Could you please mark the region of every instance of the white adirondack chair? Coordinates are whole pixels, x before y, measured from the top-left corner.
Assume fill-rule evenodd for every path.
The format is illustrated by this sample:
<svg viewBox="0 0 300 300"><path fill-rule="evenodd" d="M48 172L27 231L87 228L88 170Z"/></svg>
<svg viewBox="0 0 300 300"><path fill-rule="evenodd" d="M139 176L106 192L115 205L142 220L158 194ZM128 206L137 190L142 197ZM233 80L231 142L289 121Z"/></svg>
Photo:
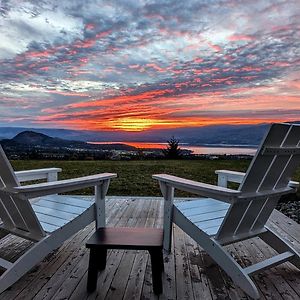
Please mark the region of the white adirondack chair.
<svg viewBox="0 0 300 300"><path fill-rule="evenodd" d="M249 276L287 261L300 268L300 257L298 252L290 246L276 233L266 226L267 221L281 196L287 194L295 192L298 184L289 180L299 164L300 160L300 126L291 124L273 124L267 134L251 163L246 173L223 171L217 171L220 186L215 186L164 174L153 175L153 178L158 180L165 200L164 215L164 248L169 251L171 244L171 237L172 221L196 241L231 278L239 286L250 296L255 299L259 299L259 293L254 283ZM258 236L276 250L278 254L268 259L250 266L242 268L225 249L224 245L251 238ZM186 201L173 204L174 188L212 198L205 198L198 200ZM238 190L227 189L227 180L241 183Z"/></svg>
<svg viewBox="0 0 300 300"><path fill-rule="evenodd" d="M13 263L0 257L0 266L6 270L0 277L0 293L10 286L45 257L50 252L58 247L67 239L90 223L96 219L96 228L105 226L105 198L109 185L110 179L116 177L116 174L106 173L67 180L63 180L57 181L57 173L62 170L58 168L41 169L28 171L14 172L1 146L0 147L0 219L3 221L0 227L7 232L35 242L32 247ZM84 200L74 196L56 194L80 189L95 186L95 201ZM24 181L47 178L48 182L23 186L20 186L20 182Z"/></svg>

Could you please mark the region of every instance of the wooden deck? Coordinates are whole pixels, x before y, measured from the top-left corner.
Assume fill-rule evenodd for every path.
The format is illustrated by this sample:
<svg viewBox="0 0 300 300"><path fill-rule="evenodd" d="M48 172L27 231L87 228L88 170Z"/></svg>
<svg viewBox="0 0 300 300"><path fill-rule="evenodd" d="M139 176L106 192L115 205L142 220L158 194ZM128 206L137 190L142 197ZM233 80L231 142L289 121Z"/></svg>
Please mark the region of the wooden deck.
<svg viewBox="0 0 300 300"><path fill-rule="evenodd" d="M130 251L116 250L108 252L108 257L106 270L99 274L97 292L87 295L86 290L88 252L85 247L85 243L94 230L94 224L91 224L67 241L58 249L51 254L10 288L0 295L0 300L25 299L70 299L74 300L89 299L200 299L249 299L246 295L232 283L230 279L210 258L198 245L178 228L174 226L174 237L171 255L164 255L165 265L165 272L163 276L163 283L164 293L159 297L154 295L152 289L151 268L148 254L143 251ZM136 227L141 226L162 227L162 216L163 202L160 198L126 197L110 197L107 202L107 221L109 226L123 226ZM261 293L261 299L300 299L300 271L288 263L285 263L253 277ZM271 254L273 250L257 238L228 246L228 251L244 266L254 263ZM275 230L279 231L283 237L292 243L294 247L300 251L300 226L296 223L275 210L268 225ZM8 235L0 241L0 256L13 261L31 244L26 240Z"/></svg>

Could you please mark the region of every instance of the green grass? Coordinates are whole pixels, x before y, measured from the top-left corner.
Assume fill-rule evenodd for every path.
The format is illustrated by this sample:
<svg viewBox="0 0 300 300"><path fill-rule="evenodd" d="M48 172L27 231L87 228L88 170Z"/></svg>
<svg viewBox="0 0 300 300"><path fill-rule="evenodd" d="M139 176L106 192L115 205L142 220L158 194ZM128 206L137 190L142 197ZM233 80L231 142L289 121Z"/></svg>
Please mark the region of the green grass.
<svg viewBox="0 0 300 300"><path fill-rule="evenodd" d="M151 174L166 173L207 183L216 184L217 178L214 171L218 169L222 169L240 171L245 171L251 160L160 160L128 161L53 161L27 160L16 160L11 162L15 170L24 170L51 167L59 167L64 170L59 174L59 179L65 179L83 176L105 172L118 173L118 178L112 180L108 193L108 195L157 196L161 196L160 190L157 182L151 178ZM86 190L76 192L76 194L92 194L92 189ZM293 179L300 182L300 170L299 168ZM183 193L179 193L175 195L181 196L188 195Z"/></svg>

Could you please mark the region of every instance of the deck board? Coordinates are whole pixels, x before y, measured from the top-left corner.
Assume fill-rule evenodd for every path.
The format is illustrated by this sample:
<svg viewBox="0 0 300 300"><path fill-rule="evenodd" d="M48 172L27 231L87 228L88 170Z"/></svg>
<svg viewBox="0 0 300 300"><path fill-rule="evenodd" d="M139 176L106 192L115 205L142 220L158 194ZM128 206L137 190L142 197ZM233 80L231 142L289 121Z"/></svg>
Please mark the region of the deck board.
<svg viewBox="0 0 300 300"><path fill-rule="evenodd" d="M108 252L107 267L103 272L99 273L97 289L93 294L86 294L88 255L85 243L94 231L94 224L91 224L66 241L61 247L54 251L10 288L0 295L0 300L26 299L73 299L93 300L100 299L141 299L145 300L156 299L249 299L213 261L200 247L177 226L173 226L174 238L171 254L164 256L165 266L165 271L163 275L163 285L164 293L158 297L153 294L152 287L151 268L149 256L146 251L134 251L114 250ZM160 198L112 197L107 202L107 222L108 226L153 227L162 227L163 202ZM261 294L261 299L300 299L300 271L288 262L253 276ZM235 257L242 266L247 266L273 254L274 250L257 238L246 241L240 242L227 246L227 250ZM300 225L275 210L268 223L271 228L281 233L282 237L291 242L296 250L300 251ZM32 244L22 239L7 234L0 242L0 255L13 261Z"/></svg>

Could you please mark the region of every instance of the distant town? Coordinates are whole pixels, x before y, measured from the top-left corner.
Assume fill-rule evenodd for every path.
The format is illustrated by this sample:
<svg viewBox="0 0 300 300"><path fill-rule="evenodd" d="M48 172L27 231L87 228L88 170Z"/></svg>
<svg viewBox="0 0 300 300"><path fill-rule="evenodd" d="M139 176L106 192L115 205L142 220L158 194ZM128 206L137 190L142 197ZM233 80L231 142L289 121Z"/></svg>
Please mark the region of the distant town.
<svg viewBox="0 0 300 300"><path fill-rule="evenodd" d="M145 148L143 149L128 145L124 143L93 144L81 141L74 141L53 137L40 133L32 131L24 131L19 133L11 139L4 139L0 140L0 143L4 149L9 159L25 159L48 160L130 160L153 159L179 158L186 159L245 159L253 157L249 155L226 155L204 154L195 154L191 151L177 146L176 155L172 156L168 152L168 148L171 145L166 145L165 149L149 148L150 149Z"/></svg>

